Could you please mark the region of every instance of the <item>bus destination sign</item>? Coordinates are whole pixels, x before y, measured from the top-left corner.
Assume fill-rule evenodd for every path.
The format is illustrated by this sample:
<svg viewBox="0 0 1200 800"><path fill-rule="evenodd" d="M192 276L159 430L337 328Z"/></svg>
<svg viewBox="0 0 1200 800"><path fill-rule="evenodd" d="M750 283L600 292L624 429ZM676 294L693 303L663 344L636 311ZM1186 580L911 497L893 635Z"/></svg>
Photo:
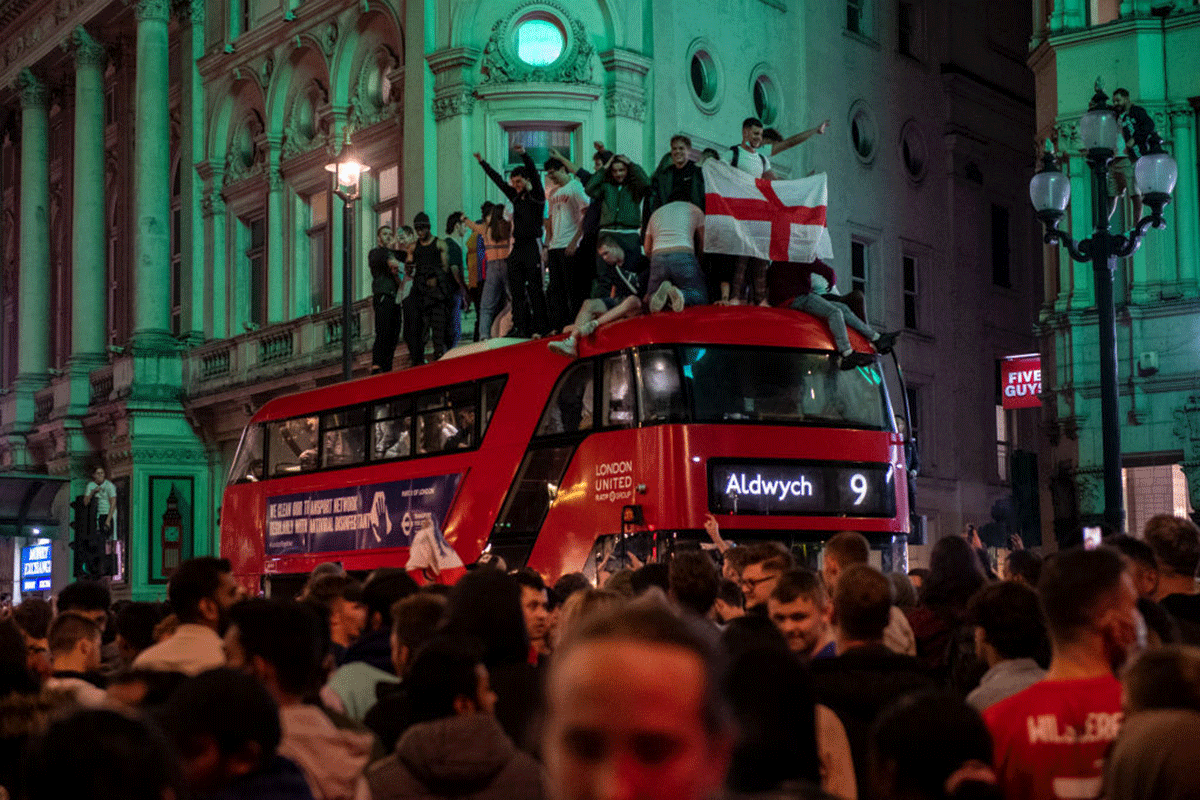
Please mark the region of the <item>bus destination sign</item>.
<svg viewBox="0 0 1200 800"><path fill-rule="evenodd" d="M895 515L895 494L890 467L882 464L854 464L842 462L792 461L740 461L714 460L709 463L710 511L729 514L885 517Z"/></svg>

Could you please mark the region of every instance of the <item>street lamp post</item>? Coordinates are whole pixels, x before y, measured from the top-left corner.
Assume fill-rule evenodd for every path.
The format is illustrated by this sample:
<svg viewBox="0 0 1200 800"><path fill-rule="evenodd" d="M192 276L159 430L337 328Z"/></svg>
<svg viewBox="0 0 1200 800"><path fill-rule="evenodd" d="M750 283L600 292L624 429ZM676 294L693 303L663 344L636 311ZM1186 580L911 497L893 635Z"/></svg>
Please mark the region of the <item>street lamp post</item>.
<svg viewBox="0 0 1200 800"><path fill-rule="evenodd" d="M1100 345L1101 419L1105 497L1104 520L1115 532L1123 530L1124 512L1123 507L1113 277L1117 258L1129 256L1139 248L1142 237L1150 227L1163 228L1165 223L1162 212L1175 185L1177 170L1174 160L1161 150L1161 141L1156 134L1152 135L1152 147L1135 163L1135 180L1144 205L1151 210L1126 234L1110 233L1107 174L1115 154L1125 147L1122 132L1114 110L1107 104L1108 98L1097 81L1095 94L1087 112L1080 121L1079 130L1092 174L1094 231L1091 238L1076 242L1058 227L1070 198L1070 180L1060 172L1051 145L1048 141L1041 169L1030 182L1031 201L1046 230L1044 240L1048 244L1062 244L1074 260L1093 265Z"/></svg>
<svg viewBox="0 0 1200 800"><path fill-rule="evenodd" d="M352 376L351 316L352 298L352 273L353 233L354 228L353 207L361 195L359 178L370 169L357 158L351 147L349 129L347 129L343 145L336 161L326 165L325 169L333 174L334 192L343 202L343 254L342 277L342 354L343 380L349 380Z"/></svg>

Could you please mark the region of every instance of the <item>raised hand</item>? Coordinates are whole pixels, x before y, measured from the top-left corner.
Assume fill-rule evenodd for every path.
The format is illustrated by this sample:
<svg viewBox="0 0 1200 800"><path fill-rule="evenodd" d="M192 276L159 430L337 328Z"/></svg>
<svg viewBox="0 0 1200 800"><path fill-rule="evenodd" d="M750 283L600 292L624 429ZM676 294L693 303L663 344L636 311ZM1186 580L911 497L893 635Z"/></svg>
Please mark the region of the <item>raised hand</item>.
<svg viewBox="0 0 1200 800"><path fill-rule="evenodd" d="M483 159L480 153L476 151L473 155L476 161L482 163Z"/></svg>

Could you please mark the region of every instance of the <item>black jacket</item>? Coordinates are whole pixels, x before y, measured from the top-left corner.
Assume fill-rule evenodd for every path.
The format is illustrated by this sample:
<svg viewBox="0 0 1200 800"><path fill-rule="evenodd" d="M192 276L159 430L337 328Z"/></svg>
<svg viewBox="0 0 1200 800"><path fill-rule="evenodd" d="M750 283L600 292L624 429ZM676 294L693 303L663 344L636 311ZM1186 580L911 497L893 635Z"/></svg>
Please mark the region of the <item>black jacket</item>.
<svg viewBox="0 0 1200 800"><path fill-rule="evenodd" d="M527 171L530 188L519 193L494 169L485 161L480 162L486 173L513 205L513 235L515 243L535 240L542 235L545 212L545 195L537 169L528 152L522 154L522 161Z"/></svg>
<svg viewBox="0 0 1200 800"><path fill-rule="evenodd" d="M900 697L911 692L937 689L936 684L915 658L895 653L882 644L871 644L852 648L844 653L831 659L817 659L810 663L816 701L834 711L844 726L850 746L861 798L865 796L869 786L868 751L871 726L881 711Z"/></svg>

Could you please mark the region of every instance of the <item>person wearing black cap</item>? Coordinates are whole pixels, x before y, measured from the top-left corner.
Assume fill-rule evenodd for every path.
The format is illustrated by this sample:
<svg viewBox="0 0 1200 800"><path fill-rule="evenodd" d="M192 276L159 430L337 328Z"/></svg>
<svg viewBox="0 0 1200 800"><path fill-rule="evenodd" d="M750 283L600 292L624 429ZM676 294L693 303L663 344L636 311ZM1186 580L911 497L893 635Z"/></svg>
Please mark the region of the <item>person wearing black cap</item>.
<svg viewBox="0 0 1200 800"><path fill-rule="evenodd" d="M545 214L545 194L535 163L522 145L515 145L514 150L522 158L522 164L511 170L508 183L477 153L473 154L489 177L501 190L513 205L513 247L507 259L508 279L513 308L513 336L526 338L534 334L545 335L549 330L547 306L542 282L541 259L538 241L542 234Z"/></svg>
<svg viewBox="0 0 1200 800"><path fill-rule="evenodd" d="M418 238L413 250L414 274L414 292L419 294L422 319L419 344L411 353L412 365L425 364L425 344L432 337L434 361L442 357L446 348L446 332L449 320L448 302L452 294L451 280L445 243L436 237L432 236L430 218L425 212L419 212L414 218L413 226Z"/></svg>

